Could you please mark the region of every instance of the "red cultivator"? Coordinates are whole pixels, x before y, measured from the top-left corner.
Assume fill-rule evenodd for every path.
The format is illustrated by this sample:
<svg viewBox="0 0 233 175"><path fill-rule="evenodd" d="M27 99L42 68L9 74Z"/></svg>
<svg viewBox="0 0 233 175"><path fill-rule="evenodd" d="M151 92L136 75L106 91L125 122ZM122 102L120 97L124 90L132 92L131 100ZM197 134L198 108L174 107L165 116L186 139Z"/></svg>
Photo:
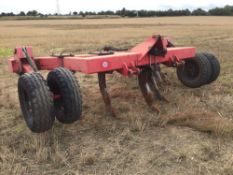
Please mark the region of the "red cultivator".
<svg viewBox="0 0 233 175"><path fill-rule="evenodd" d="M205 53L197 54L194 47L175 47L168 38L159 36L154 36L149 38L144 42L129 50L123 50L110 47L106 47L102 51L92 53L85 55L55 55L44 57L35 57L33 56L31 47L19 47L15 49L14 57L9 59L9 67L11 71L20 75L18 83L18 90L20 103L22 112L28 126L33 132L39 133L48 130L52 127L55 117L62 123L72 123L79 119L82 113L82 99L78 82L72 74L77 71L87 74L98 73L99 85L107 111L115 117L115 113L111 105L111 101L107 89L106 84L105 75L116 71L125 76L138 76L139 85L143 95L149 107L158 112L160 111L153 103L155 99L167 101L167 99L160 93L159 88L165 77L160 68L161 64L171 67L176 67L178 77L183 84L193 89L212 82L217 79L220 71L220 66L218 60L214 55ZM52 70L48 75L46 81L37 70Z"/></svg>

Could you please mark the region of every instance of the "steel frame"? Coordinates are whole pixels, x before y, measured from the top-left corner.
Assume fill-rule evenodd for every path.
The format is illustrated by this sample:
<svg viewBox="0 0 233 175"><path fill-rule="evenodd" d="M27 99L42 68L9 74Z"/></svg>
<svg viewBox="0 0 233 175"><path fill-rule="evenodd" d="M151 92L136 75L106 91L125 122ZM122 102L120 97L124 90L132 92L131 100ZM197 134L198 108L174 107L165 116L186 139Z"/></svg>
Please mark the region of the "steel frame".
<svg viewBox="0 0 233 175"><path fill-rule="evenodd" d="M150 37L142 43L131 49L127 51L123 51L109 52L109 51L90 54L84 55L49 56L43 57L34 57L32 51L32 47L26 47L26 50L29 57L33 59L36 65L39 70L51 70L57 67L63 67L68 69L72 71L76 71L81 72L87 74L91 74L95 73L116 71L120 73L125 76L138 75L140 68L147 65L158 64L162 63L168 66L175 66L184 60L195 57L195 52L196 52L194 47L169 47L170 42L169 38L157 36ZM22 49L22 47L15 48L14 57L9 59L9 68L12 72L20 74L26 73L33 72L32 66L25 59L25 54Z"/></svg>

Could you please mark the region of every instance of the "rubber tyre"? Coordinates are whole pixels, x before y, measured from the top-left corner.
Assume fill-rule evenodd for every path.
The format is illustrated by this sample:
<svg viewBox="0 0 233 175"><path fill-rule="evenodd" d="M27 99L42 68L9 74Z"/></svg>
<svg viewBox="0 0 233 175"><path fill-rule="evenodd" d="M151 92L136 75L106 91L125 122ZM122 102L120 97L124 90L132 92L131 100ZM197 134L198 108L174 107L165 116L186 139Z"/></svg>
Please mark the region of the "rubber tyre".
<svg viewBox="0 0 233 175"><path fill-rule="evenodd" d="M72 123L76 121L81 118L82 112L82 100L79 83L78 82L72 73L72 72L64 68L56 68L48 74L47 80L50 90L54 95L58 95L61 97L59 98L54 100L55 114L57 119L62 123L68 124Z"/></svg>
<svg viewBox="0 0 233 175"><path fill-rule="evenodd" d="M184 65L178 67L177 70L177 75L179 80L186 86L192 88L197 88L205 84L209 81L211 74L211 66L209 61L205 55L201 54L196 54L196 57L191 59L188 59L186 60Z"/></svg>
<svg viewBox="0 0 233 175"><path fill-rule="evenodd" d="M220 73L220 64L218 58L214 55L210 53L203 53L207 58L209 60L211 67L212 72L211 73L210 79L208 80L206 84L208 84L214 82L218 77Z"/></svg>
<svg viewBox="0 0 233 175"><path fill-rule="evenodd" d="M20 104L22 113L27 125L31 131L37 133L41 133L51 129L55 118L53 112L54 111L53 107L53 103L52 96L47 85L42 76L38 73L31 73L29 74L27 73L19 77L18 84L18 91Z"/></svg>

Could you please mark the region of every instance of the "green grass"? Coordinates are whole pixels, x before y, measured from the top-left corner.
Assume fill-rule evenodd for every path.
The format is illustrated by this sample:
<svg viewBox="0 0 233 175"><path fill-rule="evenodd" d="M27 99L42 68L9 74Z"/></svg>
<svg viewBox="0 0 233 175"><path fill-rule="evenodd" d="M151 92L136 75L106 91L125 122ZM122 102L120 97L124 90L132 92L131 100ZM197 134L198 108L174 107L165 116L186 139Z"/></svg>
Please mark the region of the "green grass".
<svg viewBox="0 0 233 175"><path fill-rule="evenodd" d="M6 48L0 48L0 57L8 57L12 55L12 49Z"/></svg>

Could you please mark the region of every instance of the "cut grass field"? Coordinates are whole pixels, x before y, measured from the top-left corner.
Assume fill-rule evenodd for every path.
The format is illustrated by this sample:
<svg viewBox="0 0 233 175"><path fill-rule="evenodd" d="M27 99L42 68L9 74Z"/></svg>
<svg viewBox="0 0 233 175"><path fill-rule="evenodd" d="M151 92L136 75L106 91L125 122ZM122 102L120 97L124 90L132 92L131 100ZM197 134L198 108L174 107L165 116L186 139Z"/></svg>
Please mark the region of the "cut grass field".
<svg viewBox="0 0 233 175"><path fill-rule="evenodd" d="M0 154L0 174L31 174L35 175L50 174L140 174L201 174L205 175L222 174L233 175L233 136L232 132L233 106L233 75L232 71L233 63L232 59L233 27L233 17L172 17L170 18L107 19L77 20L0 21ZM52 130L43 134L33 134L27 128L20 111L17 94L17 76L8 72L7 67L7 58L15 46L32 45L34 50L34 55L48 55L54 52L63 52L84 53L101 48L108 44L119 47L128 47L133 46L153 34L172 36L174 43L179 46L195 46L199 52L210 52L218 56L221 63L221 74L217 82L195 89L191 89L183 86L177 79L175 70L168 68L162 70L168 74L169 83L162 91L171 103L157 102L160 106L161 111L159 115L149 111L138 88L137 77L125 78L118 74L108 75L108 86L117 115L116 119L106 115L104 105L98 88L97 75L75 74L80 83L83 96L83 119L71 125L63 125L56 121ZM47 74L46 70L43 74Z"/></svg>

